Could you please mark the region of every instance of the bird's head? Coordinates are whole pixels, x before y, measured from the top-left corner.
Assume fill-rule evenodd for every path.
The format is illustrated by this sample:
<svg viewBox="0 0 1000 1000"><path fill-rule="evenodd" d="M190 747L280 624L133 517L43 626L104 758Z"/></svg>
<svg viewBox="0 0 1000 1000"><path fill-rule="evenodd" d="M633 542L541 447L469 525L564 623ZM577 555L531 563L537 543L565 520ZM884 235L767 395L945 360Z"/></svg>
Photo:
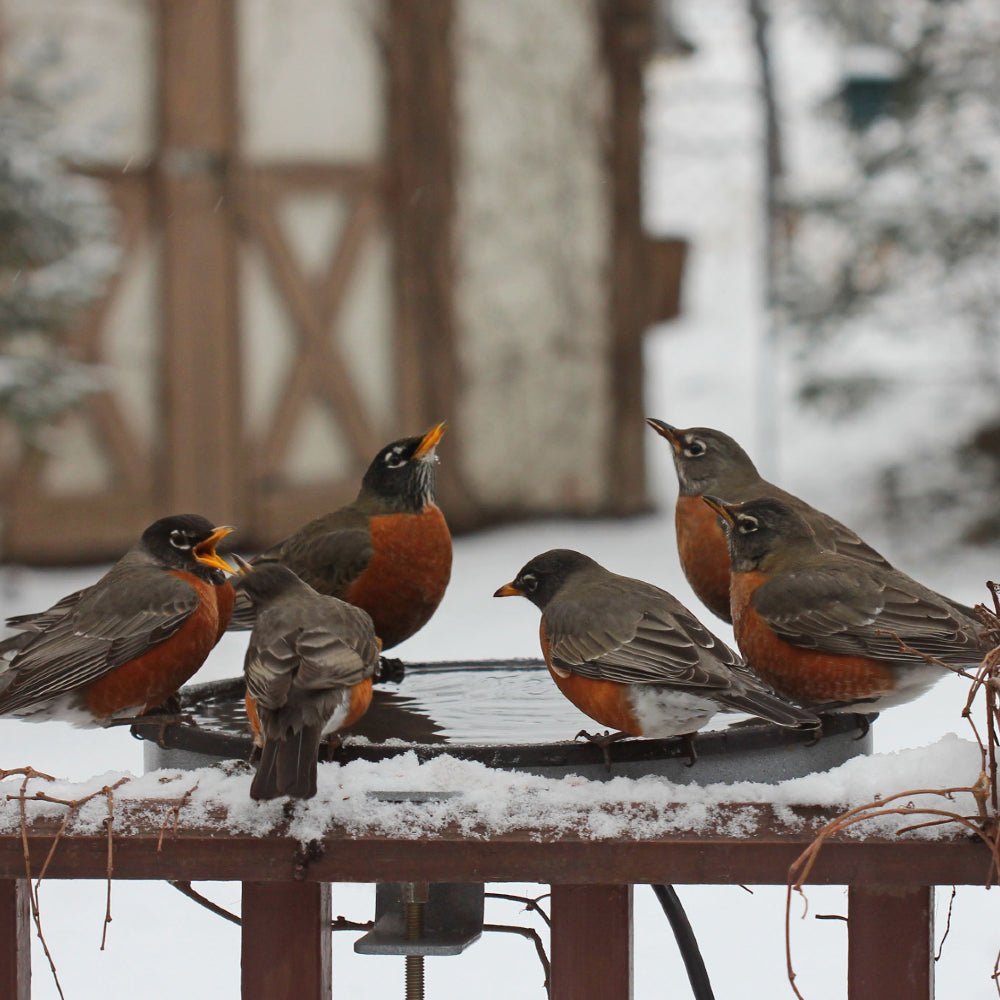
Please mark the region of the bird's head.
<svg viewBox="0 0 1000 1000"><path fill-rule="evenodd" d="M736 441L721 431L702 427L680 429L655 418L646 418L646 423L670 443L681 494L687 496L700 496L706 493L723 494L746 481L757 477L757 471L751 459Z"/></svg>

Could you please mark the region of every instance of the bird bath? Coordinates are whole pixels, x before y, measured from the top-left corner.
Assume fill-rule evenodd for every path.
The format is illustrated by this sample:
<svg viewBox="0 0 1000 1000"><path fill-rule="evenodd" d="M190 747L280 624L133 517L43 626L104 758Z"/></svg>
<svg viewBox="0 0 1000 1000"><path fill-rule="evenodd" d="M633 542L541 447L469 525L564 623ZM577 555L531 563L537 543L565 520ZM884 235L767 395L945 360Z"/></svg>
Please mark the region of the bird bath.
<svg viewBox="0 0 1000 1000"><path fill-rule="evenodd" d="M444 754L496 768L523 771L549 777L575 774L594 779L658 774L679 783L774 782L829 769L871 749L872 738L863 717L845 714L824 717L823 737L817 741L813 732L787 729L759 720L720 714L694 739L698 760L691 766L683 739L627 739L611 745L611 771L605 767L600 747L573 738L579 730L598 731L599 727L576 710L557 690L541 661L514 660L408 664L400 681L377 684L369 711L345 736L345 743L331 758L344 764L354 760L378 761L411 751L422 761ZM146 741L144 756L146 769L203 767L221 759L248 758L253 747L243 704L243 677L187 686L180 693L184 720L164 726L151 722L133 726L135 734Z"/></svg>

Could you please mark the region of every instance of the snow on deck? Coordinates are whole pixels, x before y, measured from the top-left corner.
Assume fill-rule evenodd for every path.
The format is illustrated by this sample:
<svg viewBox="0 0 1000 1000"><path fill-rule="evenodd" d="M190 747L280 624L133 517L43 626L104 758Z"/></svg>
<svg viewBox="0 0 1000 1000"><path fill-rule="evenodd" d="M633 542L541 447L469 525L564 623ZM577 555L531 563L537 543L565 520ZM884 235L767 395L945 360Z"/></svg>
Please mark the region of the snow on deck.
<svg viewBox="0 0 1000 1000"><path fill-rule="evenodd" d="M277 830L302 842L322 838L331 830L350 835L414 840L446 832L480 840L525 830L548 840L564 835L594 839L654 839L681 832L718 836L753 837L756 827L753 810L732 810L732 803L769 804L782 824L791 831L802 824L795 807L819 807L836 812L909 790L973 786L980 774L981 758L977 744L950 734L926 747L857 757L834 769L779 783L679 784L658 776L594 781L571 775L556 779L502 770L444 755L421 764L411 751L384 761L320 765L317 797L286 810L286 799L257 803L249 798L251 769L223 765L187 771L161 770L138 776L113 771L81 782L28 780L26 797L38 793L65 800L78 800L127 778L114 792L114 801L123 805L116 817L115 834L127 834L139 820L173 824L170 803L182 803L177 818L180 829L220 828L241 835L264 836ZM107 796L99 794L79 809L67 832L84 835L103 832L108 810ZM0 831L13 832L20 828L20 775L0 783ZM948 803L933 795L908 797L906 806L947 808L964 815L976 815L976 804L971 793L959 793ZM889 816L867 821L852 830L860 836L889 833L913 823L913 816ZM25 812L29 821L61 820L67 811L63 804L27 799ZM375 796L384 793L447 793L446 798L397 802ZM951 835L953 828L936 827L919 831L925 837ZM148 813L135 807L150 799Z"/></svg>

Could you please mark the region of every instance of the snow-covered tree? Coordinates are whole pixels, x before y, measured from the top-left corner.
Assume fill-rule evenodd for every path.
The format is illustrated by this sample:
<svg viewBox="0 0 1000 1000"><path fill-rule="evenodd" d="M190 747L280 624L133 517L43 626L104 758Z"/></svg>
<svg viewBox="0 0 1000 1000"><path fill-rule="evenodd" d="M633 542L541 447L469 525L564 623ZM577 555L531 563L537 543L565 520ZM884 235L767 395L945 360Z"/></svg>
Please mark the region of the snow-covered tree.
<svg viewBox="0 0 1000 1000"><path fill-rule="evenodd" d="M870 106L852 123L841 102L830 101L823 112L841 120L849 170L838 188L791 196L787 205L790 235L777 283L777 304L802 353L802 396L841 415L888 396L918 398L933 433L923 432L918 446L901 441L897 460L885 478L905 501L923 495L951 502L954 496L984 496L970 487L970 476L992 487L1000 473L1000 396L1000 83L1000 9L995 0L874 0L804 1L839 30L853 91L881 87L887 99L882 113ZM968 504L966 523L981 522L986 510Z"/></svg>
<svg viewBox="0 0 1000 1000"><path fill-rule="evenodd" d="M0 417L32 440L38 429L99 385L92 368L74 361L66 351L65 332L78 320L80 309L98 296L114 265L117 251L112 239L113 214L98 184L67 169L70 152L49 103L29 79L10 81L0 96L0 349Z"/></svg>

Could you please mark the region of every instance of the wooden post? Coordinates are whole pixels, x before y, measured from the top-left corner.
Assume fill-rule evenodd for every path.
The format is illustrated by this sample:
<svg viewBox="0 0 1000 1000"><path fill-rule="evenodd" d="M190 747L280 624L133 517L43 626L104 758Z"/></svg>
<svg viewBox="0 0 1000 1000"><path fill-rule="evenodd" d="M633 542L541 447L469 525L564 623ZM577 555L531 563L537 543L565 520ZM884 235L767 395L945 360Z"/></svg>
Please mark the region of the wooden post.
<svg viewBox="0 0 1000 1000"><path fill-rule="evenodd" d="M610 170L612 178L612 249L610 339L610 363L614 408L607 464L612 486L606 502L608 511L622 516L648 510L645 469L646 429L642 395L642 337L649 320L649 246L642 227L641 209L642 111L644 98L643 63L653 44L652 4L647 0L603 0L601 7L603 43L612 93L612 111L610 123Z"/></svg>
<svg viewBox="0 0 1000 1000"><path fill-rule="evenodd" d="M239 520L239 359L237 330L236 249L230 179L236 150L236 80L233 0L160 0L160 145L157 168L164 239L163 328L161 332L165 418L163 509L197 511L216 521Z"/></svg>
<svg viewBox="0 0 1000 1000"><path fill-rule="evenodd" d="M0 883L0 950L0 996L9 1000L30 1000L31 959L30 954L30 907L28 882L23 879L2 879Z"/></svg>
<svg viewBox="0 0 1000 1000"><path fill-rule="evenodd" d="M874 884L850 885L849 893L848 996L851 1000L867 1000L876 996L880 1000L934 1000L934 890L932 886L905 887Z"/></svg>
<svg viewBox="0 0 1000 1000"><path fill-rule="evenodd" d="M551 1000L631 1000L633 987L632 885L551 885Z"/></svg>
<svg viewBox="0 0 1000 1000"><path fill-rule="evenodd" d="M329 883L303 881L299 882L244 882L242 894L242 1000L272 1000L285 997L301 1000L332 1000L331 891Z"/></svg>
<svg viewBox="0 0 1000 1000"><path fill-rule="evenodd" d="M449 419L448 455L462 454L461 429L456 423L459 378L456 322L453 230L456 211L453 21L454 0L391 0L387 48L388 98L388 146L387 155L389 219L394 240L397 394L400 421L410 434L441 419ZM449 459L438 469L438 492L452 528L477 523L477 506L463 482L458 461Z"/></svg>

